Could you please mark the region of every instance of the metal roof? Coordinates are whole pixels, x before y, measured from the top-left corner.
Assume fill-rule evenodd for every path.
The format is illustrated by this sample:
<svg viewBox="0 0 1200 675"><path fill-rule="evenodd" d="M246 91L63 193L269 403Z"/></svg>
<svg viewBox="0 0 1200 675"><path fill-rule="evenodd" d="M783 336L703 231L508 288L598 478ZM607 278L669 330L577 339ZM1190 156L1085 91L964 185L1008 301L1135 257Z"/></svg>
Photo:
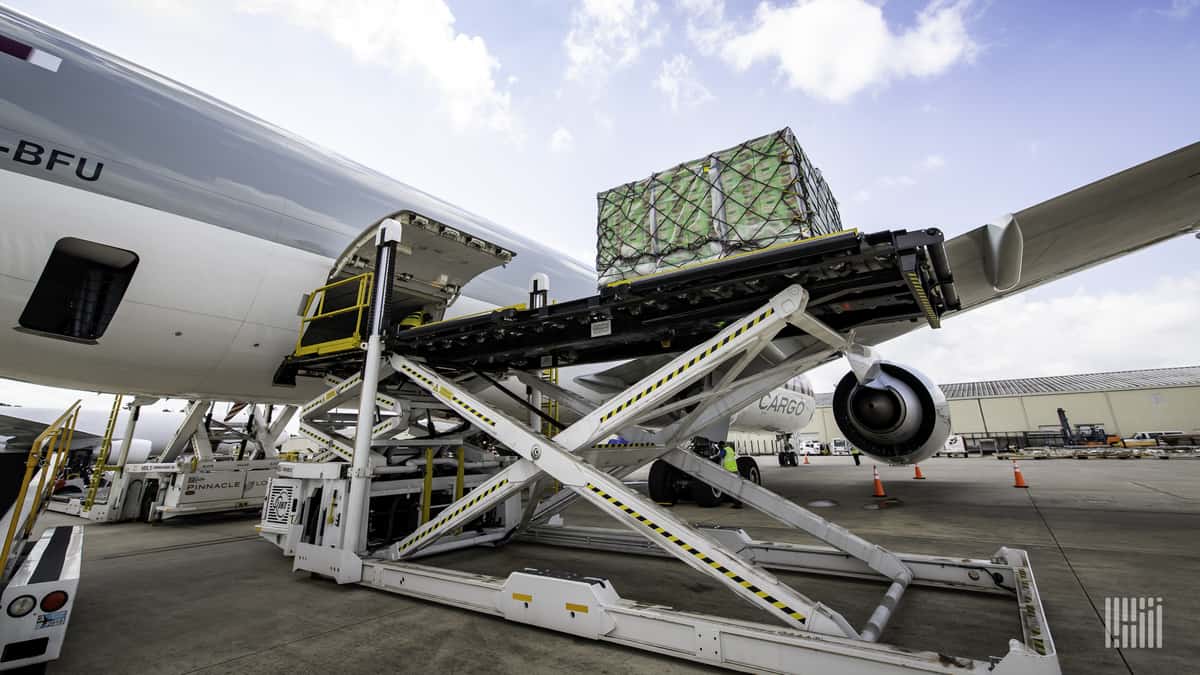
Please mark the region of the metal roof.
<svg viewBox="0 0 1200 675"><path fill-rule="evenodd" d="M948 399L959 399L1038 395L1045 394L1094 392L1194 386L1200 386L1200 366L1179 367L1012 379L953 383L939 385ZM817 406L831 406L832 393L816 394Z"/></svg>

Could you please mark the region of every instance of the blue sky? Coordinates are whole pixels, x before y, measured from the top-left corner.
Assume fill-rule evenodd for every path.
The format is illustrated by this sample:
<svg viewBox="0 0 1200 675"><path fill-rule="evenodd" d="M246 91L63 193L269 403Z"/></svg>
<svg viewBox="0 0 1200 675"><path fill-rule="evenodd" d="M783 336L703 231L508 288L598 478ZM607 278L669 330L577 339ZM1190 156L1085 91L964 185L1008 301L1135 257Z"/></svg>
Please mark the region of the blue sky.
<svg viewBox="0 0 1200 675"><path fill-rule="evenodd" d="M593 262L596 192L788 125L839 196L844 224L865 229L940 227L952 235L1197 140L1200 108L1200 0L1146 0L1142 2L991 2L818 0L764 4L715 0L529 0L524 2L344 0L100 0L84 3L14 1L9 4L70 33L219 98L369 166L536 237L585 262ZM1187 236L954 320L938 334L919 333L888 345L888 356L910 361L944 381L1197 363L1194 347L1200 340L1200 275L1195 264L1200 242ZM837 368L816 373L818 390L832 386Z"/></svg>

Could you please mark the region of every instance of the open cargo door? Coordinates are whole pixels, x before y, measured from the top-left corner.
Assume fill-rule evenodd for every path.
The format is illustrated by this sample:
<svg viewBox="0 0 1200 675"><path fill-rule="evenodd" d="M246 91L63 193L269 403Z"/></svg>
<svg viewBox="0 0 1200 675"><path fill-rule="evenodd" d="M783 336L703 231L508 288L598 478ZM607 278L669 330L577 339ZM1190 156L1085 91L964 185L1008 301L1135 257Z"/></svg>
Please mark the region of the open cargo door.
<svg viewBox="0 0 1200 675"><path fill-rule="evenodd" d="M401 211L375 223L356 238L336 260L326 285L308 294L303 301L300 333L295 350L284 362L276 373L275 384L294 384L296 375L305 363L358 356L365 341L379 231L385 227L390 237L400 235L388 303L389 327L414 327L442 319L447 306L456 299L465 285L481 273L509 262L515 253L451 226L410 211Z"/></svg>

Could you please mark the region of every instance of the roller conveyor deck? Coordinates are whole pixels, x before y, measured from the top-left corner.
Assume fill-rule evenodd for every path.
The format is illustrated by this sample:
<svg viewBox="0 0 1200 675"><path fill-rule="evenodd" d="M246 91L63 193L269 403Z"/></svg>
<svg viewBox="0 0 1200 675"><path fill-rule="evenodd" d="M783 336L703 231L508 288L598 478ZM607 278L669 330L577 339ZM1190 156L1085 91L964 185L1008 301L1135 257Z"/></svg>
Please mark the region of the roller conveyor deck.
<svg viewBox="0 0 1200 675"><path fill-rule="evenodd" d="M523 369L558 367L676 353L697 345L789 285L800 284L811 291L809 311L838 332L880 322L923 321L936 328L944 311L956 309L957 299L943 249L943 236L939 230L907 231L901 230L864 234L852 230L736 255L681 269L605 285L596 295L532 309L519 305L405 329L396 320L387 333L386 350L418 358L437 368L452 371ZM360 366L360 349L333 355L289 358L288 368L301 375L344 374ZM789 327L780 337L799 331Z"/></svg>

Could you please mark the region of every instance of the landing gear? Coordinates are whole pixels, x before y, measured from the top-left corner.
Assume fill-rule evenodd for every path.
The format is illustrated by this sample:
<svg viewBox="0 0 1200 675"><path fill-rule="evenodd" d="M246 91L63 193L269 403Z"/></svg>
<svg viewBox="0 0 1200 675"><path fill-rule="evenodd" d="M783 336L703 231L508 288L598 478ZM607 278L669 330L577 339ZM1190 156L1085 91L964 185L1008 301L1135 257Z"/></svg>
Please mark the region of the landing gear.
<svg viewBox="0 0 1200 675"><path fill-rule="evenodd" d="M724 496L723 492L719 489L697 480L691 480L689 485L691 497L696 504L703 508L710 508L718 506L721 502Z"/></svg>
<svg viewBox="0 0 1200 675"><path fill-rule="evenodd" d="M798 454L794 451L787 450L779 452L778 457L779 466L783 467L792 466L798 466Z"/></svg>
<svg viewBox="0 0 1200 675"><path fill-rule="evenodd" d="M661 460L657 460L651 466L648 481L649 492L651 499L660 504L674 505L680 498L689 499L701 507L710 508L718 506L727 498L722 491L703 482ZM741 477L758 485L762 484L761 471L755 459L747 456L737 457L738 472ZM692 449L698 455L718 463L721 455L708 453L707 441L699 441Z"/></svg>

